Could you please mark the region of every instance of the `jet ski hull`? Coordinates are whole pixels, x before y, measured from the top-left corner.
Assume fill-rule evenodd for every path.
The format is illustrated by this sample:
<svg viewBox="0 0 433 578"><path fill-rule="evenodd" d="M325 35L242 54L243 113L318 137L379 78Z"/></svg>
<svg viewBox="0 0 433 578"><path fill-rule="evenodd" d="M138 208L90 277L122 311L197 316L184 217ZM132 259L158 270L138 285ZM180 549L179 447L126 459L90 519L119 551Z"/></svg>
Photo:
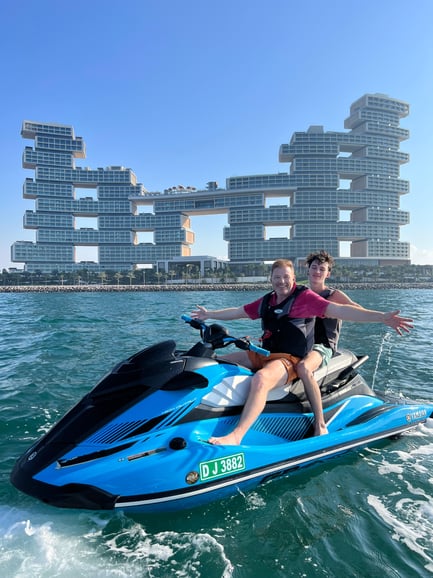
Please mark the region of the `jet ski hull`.
<svg viewBox="0 0 433 578"><path fill-rule="evenodd" d="M254 487L275 477L286 475L294 470L403 433L433 416L433 405L389 400L380 397L371 390L357 370L360 360L350 352L339 352L321 381L325 416L330 434L318 437L312 436L313 417L299 382L293 384L290 391L274 392L264 411L251 428L240 446L213 445L207 441L211 436L227 434L237 422L247 394L252 373L244 367L219 361L207 352L196 348L187 353L177 352L172 340L145 349L119 364L41 439L19 458L11 475L11 481L20 490L46 503L57 507L138 512L172 511L195 507Z"/></svg>

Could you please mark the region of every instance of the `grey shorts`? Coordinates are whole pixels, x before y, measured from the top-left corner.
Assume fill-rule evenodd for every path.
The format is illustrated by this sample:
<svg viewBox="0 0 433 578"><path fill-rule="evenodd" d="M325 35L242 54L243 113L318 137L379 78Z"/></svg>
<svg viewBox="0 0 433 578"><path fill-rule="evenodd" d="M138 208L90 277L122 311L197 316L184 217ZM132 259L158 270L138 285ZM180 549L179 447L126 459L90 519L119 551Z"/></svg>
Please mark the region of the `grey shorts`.
<svg viewBox="0 0 433 578"><path fill-rule="evenodd" d="M314 344L313 348L312 349L313 351L317 351L322 357L322 362L319 368L328 365L329 362L332 357L333 353L332 349L323 345L324 344Z"/></svg>

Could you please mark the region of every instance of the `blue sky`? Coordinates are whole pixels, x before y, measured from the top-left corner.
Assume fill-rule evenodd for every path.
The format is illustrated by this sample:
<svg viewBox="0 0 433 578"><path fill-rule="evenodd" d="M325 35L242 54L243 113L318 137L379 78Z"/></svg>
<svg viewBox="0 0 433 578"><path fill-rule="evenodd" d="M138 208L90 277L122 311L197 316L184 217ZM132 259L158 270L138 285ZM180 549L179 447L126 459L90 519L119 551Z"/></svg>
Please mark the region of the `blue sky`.
<svg viewBox="0 0 433 578"><path fill-rule="evenodd" d="M0 149L1 168L0 225L0 267L10 267L10 245L17 240L35 240L35 232L22 227L23 213L34 208L34 201L22 199L23 180L34 173L21 167L22 148L32 143L21 138L20 131L23 120L70 124L87 144L87 159L77 161L78 166L101 167L118 164L131 168L150 192L179 184L204 188L208 181L218 181L222 187L229 176L289 171L289 164L278 163L278 149L296 131L305 131L312 124L324 125L325 130L342 131L351 103L366 93L383 93L410 103L411 113L400 125L410 131L411 137L400 148L411 155L410 163L402 166L401 177L411 182L411 193L401 198L401 208L411 213L411 224L401 228L401 240L410 242L412 263L433 264L431 181L433 122L433 44L432 40L433 4L430 0L227 0L75 0L69 3L53 0L2 0L0 6L0 46L2 79ZM192 254L226 255L226 245L219 230L227 221L222 217L194 217L192 223L197 242Z"/></svg>

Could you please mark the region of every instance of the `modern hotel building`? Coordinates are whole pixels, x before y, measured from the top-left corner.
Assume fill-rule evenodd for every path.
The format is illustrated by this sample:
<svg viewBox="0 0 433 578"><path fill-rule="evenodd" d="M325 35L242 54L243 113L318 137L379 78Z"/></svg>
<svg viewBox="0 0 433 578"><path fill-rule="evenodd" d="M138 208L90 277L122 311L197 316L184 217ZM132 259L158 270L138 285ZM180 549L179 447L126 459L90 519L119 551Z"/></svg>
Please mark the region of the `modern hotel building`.
<svg viewBox="0 0 433 578"><path fill-rule="evenodd" d="M409 114L409 104L382 94L366 94L352 104L342 132L327 132L320 126L310 126L306 132L294 132L289 144L282 144L279 151L279 162L290 164L287 172L227 178L225 189L210 181L204 191L189 187L176 187L159 192L148 192L131 169L120 166L93 169L76 166L76 160L86 158L84 139L75 136L73 127L60 124L24 121L21 135L26 139L34 139L34 146L26 146L23 155L23 168L34 170L34 176L24 179L23 197L35 201L34 210L26 210L23 228L36 230L36 241L15 241L11 249L13 263L23 263L29 272L70 272L85 268L94 271L126 271L146 263L167 271L171 262L188 261L195 238L189 218L196 215L227 214L228 226L212 235L221 234L228 243L228 256L231 263L261 263L283 257L299 263L310 252L324 248L344 264L390 265L410 264L409 244L400 240L400 227L409 222L409 214L400 209L400 196L409 192L409 182L399 178L401 164L408 162L410 156L400 150L400 142L409 137L409 131L400 127L400 120ZM97 262L77 261L77 249L82 246L97 248ZM286 228L285 236L271 237L268 232L275 227ZM201 257L201 268L214 266L213 257ZM152 242L139 242L140 232L152 233ZM76 224L84 218L92 219L92 226L81 228Z"/></svg>

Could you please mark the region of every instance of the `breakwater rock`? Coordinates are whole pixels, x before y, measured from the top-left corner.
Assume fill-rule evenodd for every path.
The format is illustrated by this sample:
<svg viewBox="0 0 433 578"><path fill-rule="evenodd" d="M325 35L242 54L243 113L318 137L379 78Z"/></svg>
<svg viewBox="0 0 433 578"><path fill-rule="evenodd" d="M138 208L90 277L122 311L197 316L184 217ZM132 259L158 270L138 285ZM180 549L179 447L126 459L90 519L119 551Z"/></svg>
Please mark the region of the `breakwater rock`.
<svg viewBox="0 0 433 578"><path fill-rule="evenodd" d="M52 285L0 286L0 293L26 293L30 292L41 293L96 292L132 292L195 291L267 291L271 288L269 283L234 283L232 284L222 283L216 284L172 284L150 285L109 285L105 284L85 285ZM433 289L433 282L413 282L397 283L393 282L371 283L330 283L330 286L344 290L399 289Z"/></svg>
<svg viewBox="0 0 433 578"><path fill-rule="evenodd" d="M270 285L266 283L261 284L179 284L167 285L163 284L159 285L101 285L97 284L93 285L46 285L24 286L8 286L0 287L0 292L7 293L38 292L36 293L61 292L145 292L178 291L180 292L191 291L237 291L262 290L268 290Z"/></svg>

